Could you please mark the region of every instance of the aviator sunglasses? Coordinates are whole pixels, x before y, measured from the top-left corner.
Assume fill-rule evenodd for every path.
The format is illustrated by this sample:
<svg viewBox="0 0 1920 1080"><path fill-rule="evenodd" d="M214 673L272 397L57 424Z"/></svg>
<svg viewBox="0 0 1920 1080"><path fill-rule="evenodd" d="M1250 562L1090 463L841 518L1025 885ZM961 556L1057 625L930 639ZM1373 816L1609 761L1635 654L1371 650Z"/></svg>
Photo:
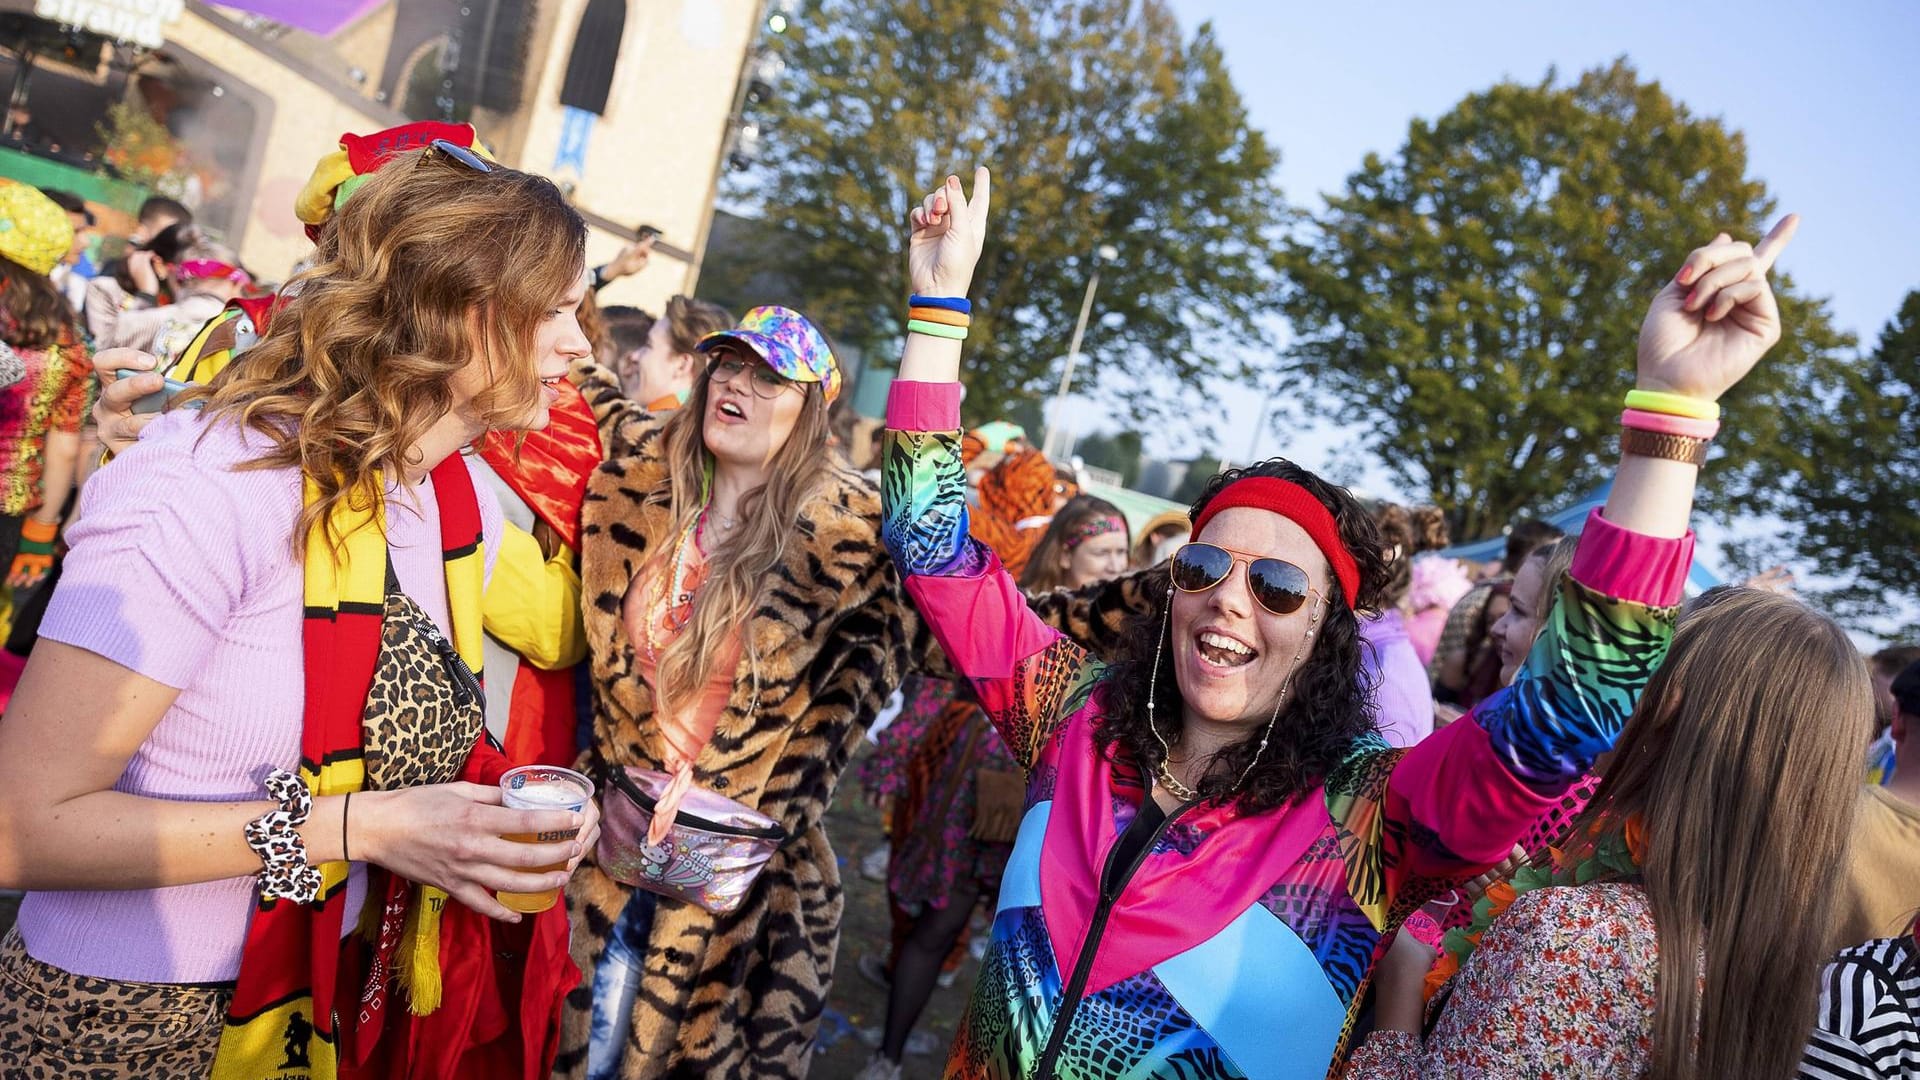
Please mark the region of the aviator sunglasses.
<svg viewBox="0 0 1920 1080"><path fill-rule="evenodd" d="M1302 607L1309 595L1321 595L1311 584L1307 572L1293 564L1277 558L1255 555L1204 542L1189 542L1181 547L1168 562L1172 584L1183 592L1200 593L1213 588L1230 576L1236 564L1245 563L1250 591L1261 607L1276 615L1290 615Z"/></svg>
<svg viewBox="0 0 1920 1080"><path fill-rule="evenodd" d="M444 138L435 138L418 161L423 162L437 153L470 170L480 173L490 173L494 171L492 165L469 149L458 145Z"/></svg>

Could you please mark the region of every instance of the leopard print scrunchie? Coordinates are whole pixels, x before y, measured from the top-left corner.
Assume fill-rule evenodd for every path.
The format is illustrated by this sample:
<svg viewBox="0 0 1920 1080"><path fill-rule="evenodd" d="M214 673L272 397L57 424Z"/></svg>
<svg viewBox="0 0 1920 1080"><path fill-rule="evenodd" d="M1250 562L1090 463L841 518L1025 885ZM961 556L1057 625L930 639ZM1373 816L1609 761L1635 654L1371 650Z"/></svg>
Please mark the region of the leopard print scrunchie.
<svg viewBox="0 0 1920 1080"><path fill-rule="evenodd" d="M283 770L275 769L264 779L265 788L280 804L279 808L249 823L244 830L247 843L263 861L260 889L262 899L287 899L299 904L312 903L322 886L321 872L309 863L304 842L295 827L306 821L312 808L312 796L305 784L296 776Z"/></svg>

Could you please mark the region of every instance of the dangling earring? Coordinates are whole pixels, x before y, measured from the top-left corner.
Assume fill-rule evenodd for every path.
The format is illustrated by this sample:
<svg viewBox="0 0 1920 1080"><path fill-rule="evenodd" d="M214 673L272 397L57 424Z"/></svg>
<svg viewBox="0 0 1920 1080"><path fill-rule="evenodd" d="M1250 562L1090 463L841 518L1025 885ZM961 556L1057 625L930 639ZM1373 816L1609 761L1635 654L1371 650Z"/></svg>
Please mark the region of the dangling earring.
<svg viewBox="0 0 1920 1080"><path fill-rule="evenodd" d="M1164 788L1182 802L1191 802L1199 798L1199 793L1172 775L1169 766L1171 751L1170 745L1159 731L1155 715L1158 675L1164 651L1164 644L1169 634L1171 608L1175 589L1170 585L1159 639L1156 645L1156 657L1149 691L1148 710L1149 728L1164 754L1154 771L1154 777Z"/></svg>
<svg viewBox="0 0 1920 1080"><path fill-rule="evenodd" d="M1158 677L1164 651L1164 645L1169 632L1171 608L1175 590L1170 583L1166 595L1167 601L1163 609L1163 617L1162 626L1156 644L1156 655L1149 687L1149 694L1147 706L1150 730L1163 749L1163 753L1170 756L1170 747L1159 731L1155 717Z"/></svg>
<svg viewBox="0 0 1920 1080"><path fill-rule="evenodd" d="M1279 715L1283 710L1292 687L1292 681L1305 652L1311 644L1320 615L1321 605L1316 603L1301 645L1291 663L1284 681L1279 701L1263 733L1259 746L1232 790L1237 791L1244 783L1268 746Z"/></svg>

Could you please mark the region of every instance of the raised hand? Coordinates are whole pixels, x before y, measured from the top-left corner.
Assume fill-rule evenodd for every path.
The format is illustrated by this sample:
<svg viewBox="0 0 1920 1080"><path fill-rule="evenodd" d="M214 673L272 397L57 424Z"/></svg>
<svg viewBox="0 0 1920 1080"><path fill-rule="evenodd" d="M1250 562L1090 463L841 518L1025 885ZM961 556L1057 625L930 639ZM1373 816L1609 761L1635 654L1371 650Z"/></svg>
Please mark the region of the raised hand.
<svg viewBox="0 0 1920 1080"><path fill-rule="evenodd" d="M972 198L968 199L957 176L949 176L942 187L927 195L910 216L913 229L909 245L909 281L915 295L965 298L984 243L991 199L991 176L985 166L976 169Z"/></svg>
<svg viewBox="0 0 1920 1080"><path fill-rule="evenodd" d="M1710 244L1692 251L1675 277L1655 296L1642 326L1638 346L1638 387L1714 401L1745 376L1781 335L1780 313L1767 279L1768 272L1799 226L1799 216L1790 213L1755 247L1721 232Z"/></svg>

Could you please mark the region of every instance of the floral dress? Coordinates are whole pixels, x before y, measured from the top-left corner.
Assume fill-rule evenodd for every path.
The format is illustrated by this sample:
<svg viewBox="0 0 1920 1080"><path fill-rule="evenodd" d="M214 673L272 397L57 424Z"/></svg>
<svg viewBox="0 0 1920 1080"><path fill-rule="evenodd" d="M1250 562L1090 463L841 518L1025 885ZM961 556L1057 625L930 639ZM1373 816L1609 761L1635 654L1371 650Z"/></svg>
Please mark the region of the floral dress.
<svg viewBox="0 0 1920 1080"><path fill-rule="evenodd" d="M1650 1062L1657 969L1656 928L1645 891L1635 884L1596 884L1574 887L1550 887L1523 894L1491 926L1460 973L1425 1045L1411 1032L1374 1031L1351 1057L1347 1080L1471 1080L1477 1078L1553 1077L1557 1080L1627 1080L1645 1075Z"/></svg>
<svg viewBox="0 0 1920 1080"><path fill-rule="evenodd" d="M915 916L928 908L946 908L957 883L966 880L976 883L982 895L993 896L1012 849L1012 843L982 840L975 835L979 771L991 768L1017 775L1023 771L969 693L947 706L929 728L927 738L909 769L908 802L915 807L911 818L897 811L892 838L894 849L887 882L892 900Z"/></svg>
<svg viewBox="0 0 1920 1080"><path fill-rule="evenodd" d="M952 698L953 684L916 674L908 676L901 689L903 704L895 719L875 737L873 749L858 766L857 777L864 789L875 798L898 798L907 788L909 763L926 736L929 727Z"/></svg>

